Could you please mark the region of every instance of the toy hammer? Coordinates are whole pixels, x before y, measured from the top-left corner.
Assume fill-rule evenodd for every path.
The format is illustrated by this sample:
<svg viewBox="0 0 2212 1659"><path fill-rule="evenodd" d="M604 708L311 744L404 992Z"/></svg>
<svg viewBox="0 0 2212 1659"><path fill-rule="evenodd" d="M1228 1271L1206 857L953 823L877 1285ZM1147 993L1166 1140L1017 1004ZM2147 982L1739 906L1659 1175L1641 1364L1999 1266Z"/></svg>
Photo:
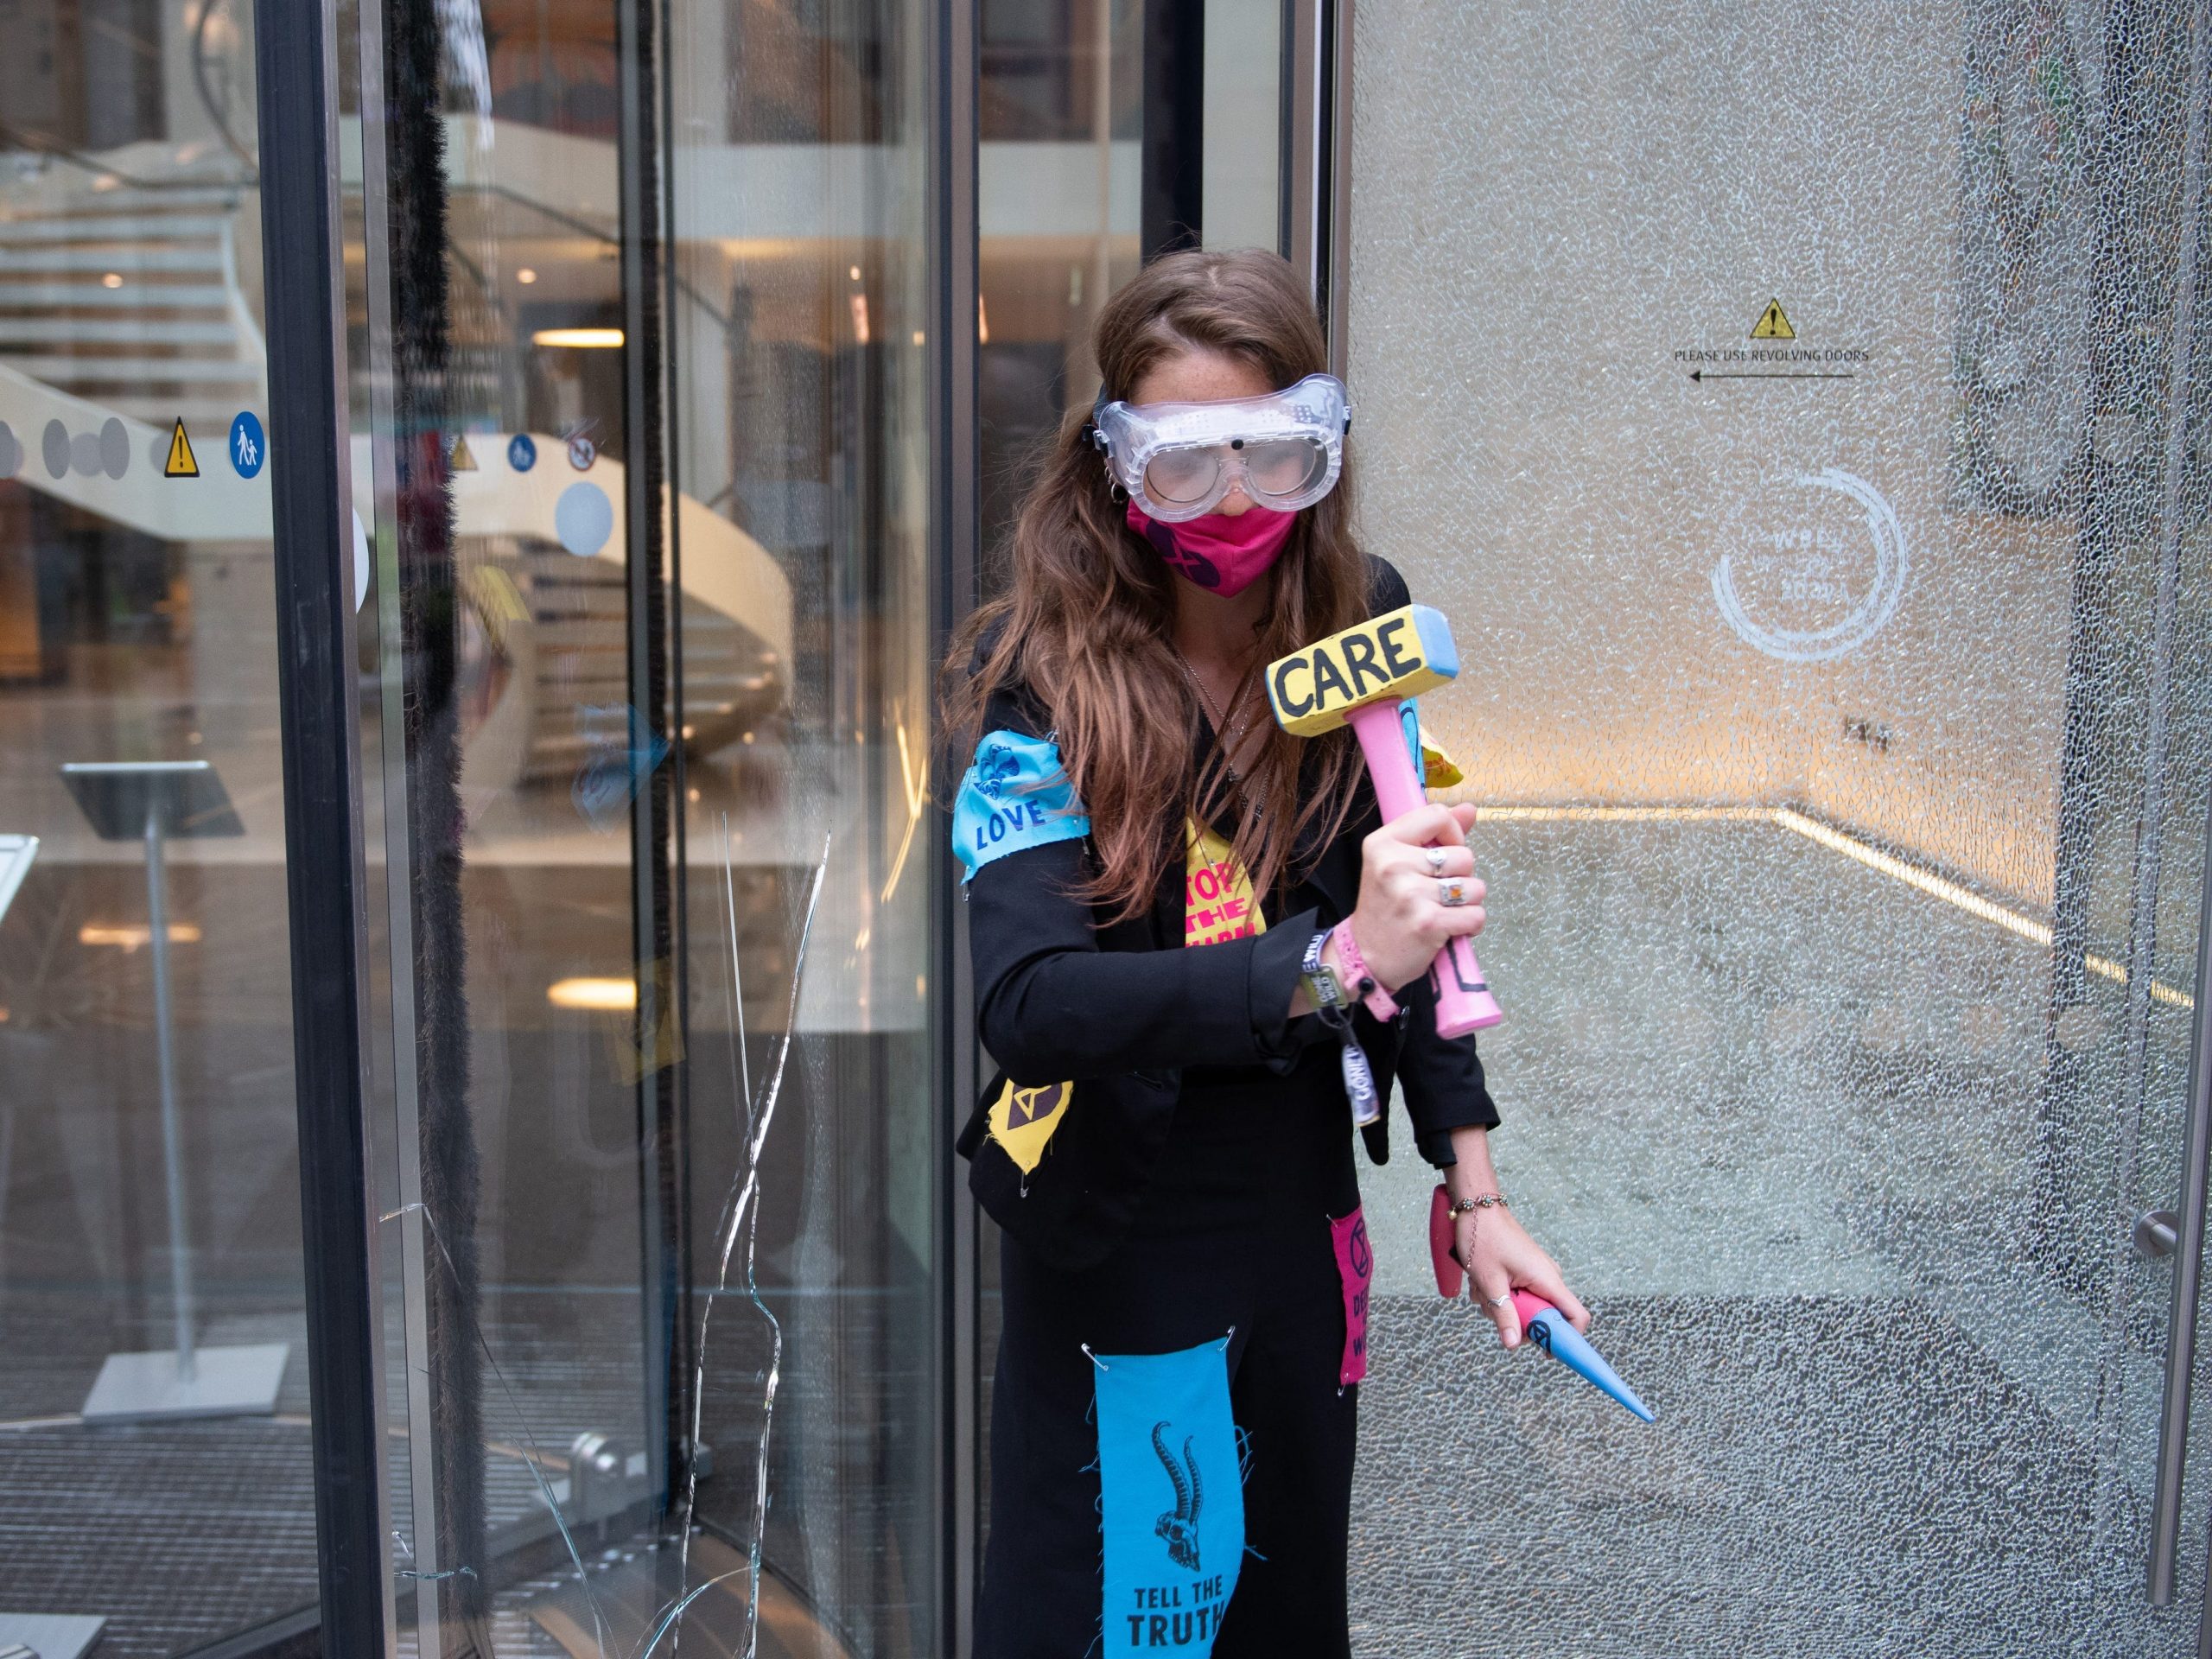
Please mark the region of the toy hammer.
<svg viewBox="0 0 2212 1659"><path fill-rule="evenodd" d="M1401 715L1402 702L1456 677L1459 664L1446 620L1433 607L1412 604L1343 631L1269 664L1265 679L1270 702L1280 725L1295 735L1313 736L1348 723L1359 739L1383 818L1390 821L1422 806L1427 799ZM1430 974L1437 992L1436 1019L1440 1035L1455 1037L1494 1025L1503 1018L1467 938L1454 938L1436 957Z"/></svg>

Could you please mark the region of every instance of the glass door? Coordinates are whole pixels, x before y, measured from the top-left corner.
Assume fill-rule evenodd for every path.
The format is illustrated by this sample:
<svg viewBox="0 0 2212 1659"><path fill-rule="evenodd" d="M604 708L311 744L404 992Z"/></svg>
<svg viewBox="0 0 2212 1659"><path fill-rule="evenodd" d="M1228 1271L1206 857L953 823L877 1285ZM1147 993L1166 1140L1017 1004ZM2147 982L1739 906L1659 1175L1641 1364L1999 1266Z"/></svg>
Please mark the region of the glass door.
<svg viewBox="0 0 2212 1659"><path fill-rule="evenodd" d="M926 834L930 529L927 16L913 3L631 6L378 0L346 22L349 314L355 493L361 508L365 809L378 915L381 1096L374 1115L389 1460L390 1613L402 1651L636 1658L681 1648L818 1657L940 1651L938 1095L933 1078L938 842Z"/></svg>
<svg viewBox="0 0 2212 1659"><path fill-rule="evenodd" d="M1382 1275L1361 1466L1355 1583L1366 1652L2159 1654L2194 1652L2205 1557L2205 1409L2183 1491L2159 1424L2193 1361L2156 1211L2183 1211L2211 752L2203 397L2207 16L2201 4L1936 0L1936 3L1358 9L1353 41L1348 289L1338 319L1358 416L1363 537L1453 623L1464 671L1427 717L1465 769L1493 904L1484 956L1509 1020L1485 1039L1509 1193L1599 1313L1596 1342L1659 1414L1649 1427L1435 1296L1421 1244L1427 1173L1397 1164L1369 1178ZM2173 1605L2151 1575L2181 1516Z"/></svg>
<svg viewBox="0 0 2212 1659"><path fill-rule="evenodd" d="M272 1647L315 1623L316 1550L278 687L283 636L273 574L270 428L252 7L240 0L36 0L9 10L0 65L0 1651L148 1656Z"/></svg>

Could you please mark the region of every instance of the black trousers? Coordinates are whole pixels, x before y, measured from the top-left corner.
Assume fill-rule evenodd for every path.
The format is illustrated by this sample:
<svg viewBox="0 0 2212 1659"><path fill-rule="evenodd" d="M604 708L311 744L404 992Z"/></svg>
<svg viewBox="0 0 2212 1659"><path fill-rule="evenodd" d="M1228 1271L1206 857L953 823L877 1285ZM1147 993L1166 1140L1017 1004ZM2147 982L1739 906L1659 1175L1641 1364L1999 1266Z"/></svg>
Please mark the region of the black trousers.
<svg viewBox="0 0 2212 1659"><path fill-rule="evenodd" d="M1315 1088L1304 1069L1268 1088L1185 1091L1163 1164L1130 1235L1103 1263L1078 1274L1052 1270L1009 1238L1001 1242L1003 1323L992 1405L989 1529L978 1611L975 1659L1081 1659L1100 1638L1103 1590L1094 1370L1083 1345L1099 1354L1168 1352L1227 1336L1231 1411L1246 1440L1246 1556L1214 1650L1217 1659L1280 1655L1348 1659L1347 1551L1357 1388L1339 1386L1347 1317L1329 1223L1358 1207L1349 1116L1340 1091Z"/></svg>

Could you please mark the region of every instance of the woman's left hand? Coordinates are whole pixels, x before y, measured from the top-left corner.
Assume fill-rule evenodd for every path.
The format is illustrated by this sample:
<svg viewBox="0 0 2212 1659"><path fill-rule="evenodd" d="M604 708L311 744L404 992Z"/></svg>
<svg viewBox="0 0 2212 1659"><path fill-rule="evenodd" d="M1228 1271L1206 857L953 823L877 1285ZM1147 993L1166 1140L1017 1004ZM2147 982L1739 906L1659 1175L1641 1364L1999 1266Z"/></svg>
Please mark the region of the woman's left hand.
<svg viewBox="0 0 2212 1659"><path fill-rule="evenodd" d="M1556 1306L1579 1331L1587 1332L1592 1319L1587 1310L1567 1286L1556 1264L1519 1224L1508 1208L1500 1206L1464 1213L1457 1218L1456 1248L1461 1262L1468 1265L1471 1293L1497 1326L1502 1344L1509 1350L1519 1346L1523 1336L1519 1315L1510 1297L1514 1290L1528 1290Z"/></svg>
<svg viewBox="0 0 2212 1659"><path fill-rule="evenodd" d="M1518 1313L1510 1299L1514 1290L1526 1290L1558 1306L1578 1331L1587 1332L1591 1313L1567 1287L1554 1261L1528 1235L1504 1205L1470 1210L1455 1217L1455 1255L1467 1271L1469 1293L1497 1327L1502 1345L1510 1350L1521 1344L1523 1334ZM1499 1192L1484 1129L1471 1127L1452 1132L1456 1165L1446 1173L1446 1190L1455 1200Z"/></svg>

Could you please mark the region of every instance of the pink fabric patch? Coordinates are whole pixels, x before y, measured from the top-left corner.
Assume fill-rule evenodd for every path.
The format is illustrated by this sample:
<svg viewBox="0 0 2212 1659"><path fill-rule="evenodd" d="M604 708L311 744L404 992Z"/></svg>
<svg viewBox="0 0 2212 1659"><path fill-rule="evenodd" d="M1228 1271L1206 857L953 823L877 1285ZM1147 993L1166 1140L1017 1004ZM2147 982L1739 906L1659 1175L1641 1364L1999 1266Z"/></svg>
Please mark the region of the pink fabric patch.
<svg viewBox="0 0 2212 1659"><path fill-rule="evenodd" d="M1366 1334L1370 1291L1375 1263L1362 1209L1356 1208L1347 1217L1332 1219L1330 1224L1344 1304L1345 1335L1340 1372L1340 1385L1347 1386L1362 1382L1366 1375Z"/></svg>

